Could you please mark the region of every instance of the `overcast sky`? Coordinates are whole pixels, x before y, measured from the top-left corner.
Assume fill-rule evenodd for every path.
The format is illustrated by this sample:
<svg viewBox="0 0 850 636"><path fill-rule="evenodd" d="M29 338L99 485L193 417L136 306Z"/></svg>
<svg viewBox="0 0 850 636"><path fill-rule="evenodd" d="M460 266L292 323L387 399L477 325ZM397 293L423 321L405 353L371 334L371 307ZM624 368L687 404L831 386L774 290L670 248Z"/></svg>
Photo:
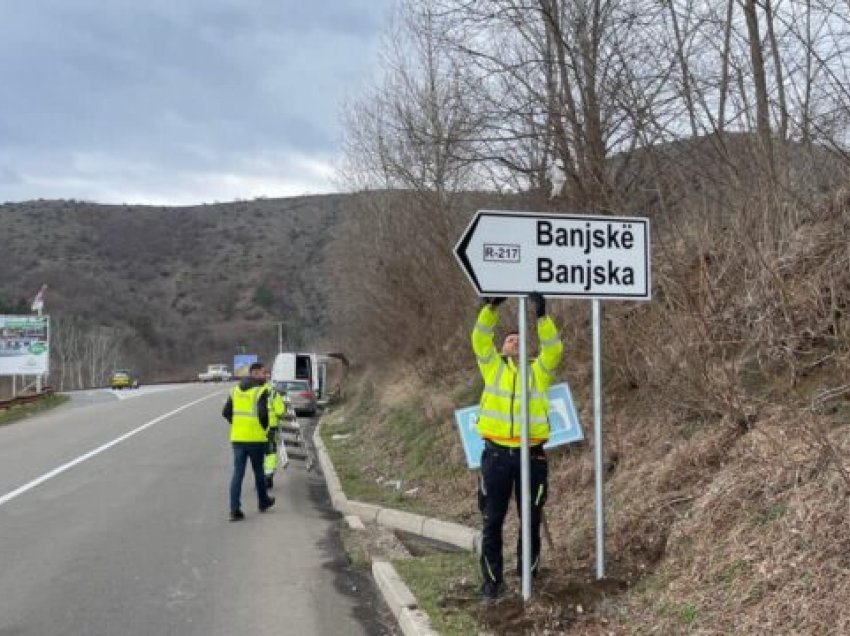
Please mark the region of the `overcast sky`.
<svg viewBox="0 0 850 636"><path fill-rule="evenodd" d="M346 97L355 96L377 72L378 42L394 0L12 0L0 3L0 202L42 198L70 198L107 202L183 204L333 191L341 134L339 112Z"/></svg>

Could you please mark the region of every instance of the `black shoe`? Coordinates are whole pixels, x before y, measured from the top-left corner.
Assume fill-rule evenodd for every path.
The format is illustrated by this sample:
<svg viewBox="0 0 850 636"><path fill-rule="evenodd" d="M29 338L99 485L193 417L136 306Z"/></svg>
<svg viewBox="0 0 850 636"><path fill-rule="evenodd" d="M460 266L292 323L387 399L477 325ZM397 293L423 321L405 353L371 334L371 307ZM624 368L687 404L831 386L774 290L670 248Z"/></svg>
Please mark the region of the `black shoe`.
<svg viewBox="0 0 850 636"><path fill-rule="evenodd" d="M268 497L266 504L259 507L259 512L264 512L273 506L274 506L275 502L275 498L273 497Z"/></svg>
<svg viewBox="0 0 850 636"><path fill-rule="evenodd" d="M482 593L481 604L487 604L495 602L499 599L502 593L501 587L498 584L488 580L482 585Z"/></svg>
<svg viewBox="0 0 850 636"><path fill-rule="evenodd" d="M230 512L230 521L239 521L244 519L245 517L244 513L240 510L234 510Z"/></svg>

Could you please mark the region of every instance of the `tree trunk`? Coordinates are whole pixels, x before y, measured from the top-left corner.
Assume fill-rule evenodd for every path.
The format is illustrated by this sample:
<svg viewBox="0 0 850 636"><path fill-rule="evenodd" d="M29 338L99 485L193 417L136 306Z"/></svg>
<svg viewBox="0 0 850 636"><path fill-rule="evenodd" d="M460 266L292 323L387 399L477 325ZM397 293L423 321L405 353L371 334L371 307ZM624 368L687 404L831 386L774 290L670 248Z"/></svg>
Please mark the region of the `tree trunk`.
<svg viewBox="0 0 850 636"><path fill-rule="evenodd" d="M771 181L775 181L775 165L773 151L768 95L763 51L759 31L758 17L755 0L744 0L743 7L746 19L756 101L756 115L757 131L765 168Z"/></svg>

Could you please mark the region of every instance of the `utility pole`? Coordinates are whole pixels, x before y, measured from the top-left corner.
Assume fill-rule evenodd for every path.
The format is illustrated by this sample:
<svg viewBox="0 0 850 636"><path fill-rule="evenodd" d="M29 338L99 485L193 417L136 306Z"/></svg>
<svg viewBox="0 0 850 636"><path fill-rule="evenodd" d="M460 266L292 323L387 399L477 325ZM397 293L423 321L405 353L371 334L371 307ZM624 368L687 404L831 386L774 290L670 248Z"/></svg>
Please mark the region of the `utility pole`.
<svg viewBox="0 0 850 636"><path fill-rule="evenodd" d="M283 352L283 323L278 321L278 352L279 354Z"/></svg>

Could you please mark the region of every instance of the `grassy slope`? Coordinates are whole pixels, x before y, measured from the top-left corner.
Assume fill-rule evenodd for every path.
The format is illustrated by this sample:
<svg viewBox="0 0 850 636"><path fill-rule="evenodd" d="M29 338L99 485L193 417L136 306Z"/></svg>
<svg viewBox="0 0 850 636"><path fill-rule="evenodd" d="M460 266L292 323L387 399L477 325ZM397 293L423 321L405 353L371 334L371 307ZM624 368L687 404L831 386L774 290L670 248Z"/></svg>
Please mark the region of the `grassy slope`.
<svg viewBox="0 0 850 636"><path fill-rule="evenodd" d="M31 403L19 405L8 409L0 410L0 425L10 424L40 412L54 408L68 401L69 397L65 395L52 395Z"/></svg>
<svg viewBox="0 0 850 636"><path fill-rule="evenodd" d="M610 306L606 311L605 400L608 586L594 583L593 456L590 444L551 454L550 497L547 512L555 549L545 549L546 575L526 612L488 626L499 634L534 629L577 634L783 634L850 633L850 570L846 566L850 547L847 502L850 491L850 407L848 400L850 274L846 266L846 240L850 201L843 200L792 229L769 248L741 245L751 238L743 231L715 235L714 241L670 243L654 271L661 282L652 306ZM330 430L350 432L360 459L349 464L349 480L369 484L358 495L387 503L387 493L373 485L377 478L398 479L417 491L399 504L475 525L480 522L475 505L475 478L465 470L451 411L475 401L474 368L470 359L468 374L426 381L404 371L361 379L352 398L333 415ZM590 420L590 366L586 311L579 304L552 303L570 352L562 373L572 386L586 427ZM512 517L506 527L506 547L515 541L516 523ZM445 600L454 594L451 581L441 589Z"/></svg>

